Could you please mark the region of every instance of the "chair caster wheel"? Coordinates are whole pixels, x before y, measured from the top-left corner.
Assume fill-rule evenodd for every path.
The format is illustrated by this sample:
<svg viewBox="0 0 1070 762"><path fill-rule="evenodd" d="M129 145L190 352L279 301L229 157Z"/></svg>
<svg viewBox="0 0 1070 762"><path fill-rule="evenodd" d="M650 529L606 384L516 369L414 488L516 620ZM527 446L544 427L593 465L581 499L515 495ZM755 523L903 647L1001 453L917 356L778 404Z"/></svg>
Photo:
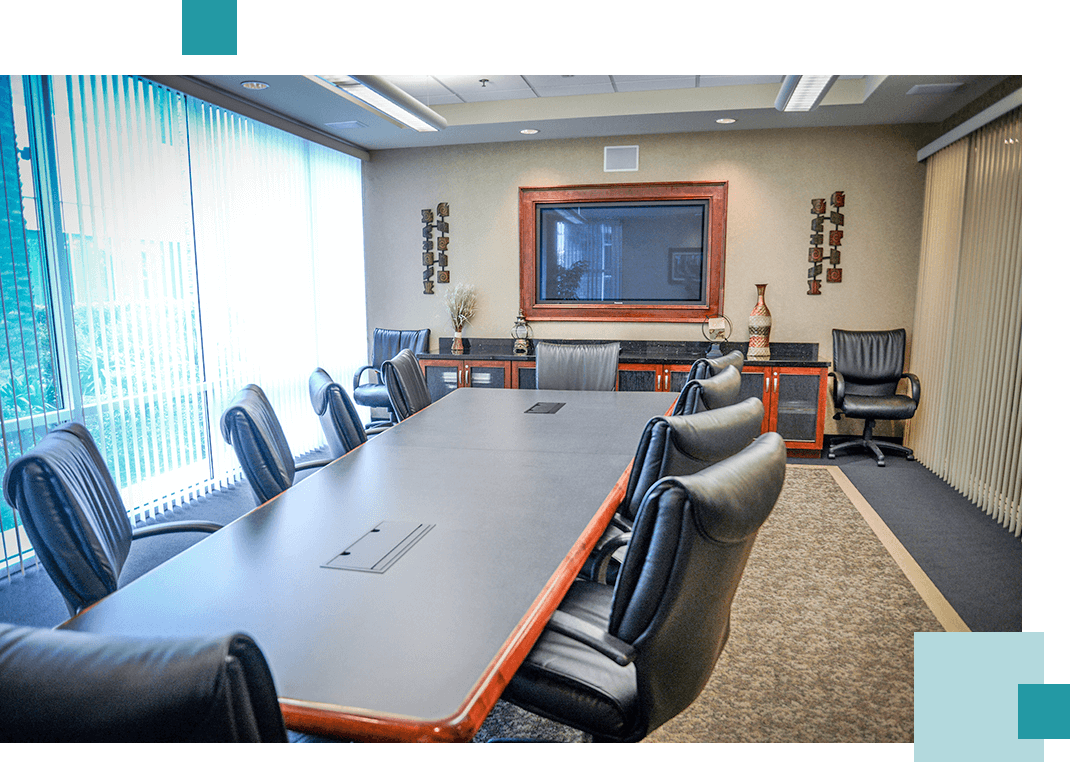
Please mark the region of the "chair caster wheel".
<svg viewBox="0 0 1070 762"><path fill-rule="evenodd" d="M877 466L880 467L885 467L885 461L883 460L878 460L877 462Z"/></svg>
<svg viewBox="0 0 1070 762"><path fill-rule="evenodd" d="M907 461L914 461L915 459L916 458L912 455L908 455L906 458Z"/></svg>
<svg viewBox="0 0 1070 762"><path fill-rule="evenodd" d="M835 459L836 455L834 453L830 452L827 457L830 459Z"/></svg>

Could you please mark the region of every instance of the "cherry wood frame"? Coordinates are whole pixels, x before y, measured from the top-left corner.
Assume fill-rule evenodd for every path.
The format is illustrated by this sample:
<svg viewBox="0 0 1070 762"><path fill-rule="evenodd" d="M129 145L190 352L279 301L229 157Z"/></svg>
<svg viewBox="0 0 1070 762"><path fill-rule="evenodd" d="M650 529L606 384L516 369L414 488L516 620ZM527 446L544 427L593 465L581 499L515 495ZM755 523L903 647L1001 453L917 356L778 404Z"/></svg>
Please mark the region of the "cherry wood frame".
<svg viewBox="0 0 1070 762"><path fill-rule="evenodd" d="M655 322L701 322L720 313L723 300L725 243L728 182L675 182L662 183L519 187L520 305L528 321L632 321ZM537 204L594 203L669 200L708 202L707 251L705 297L702 304L655 304L537 303Z"/></svg>

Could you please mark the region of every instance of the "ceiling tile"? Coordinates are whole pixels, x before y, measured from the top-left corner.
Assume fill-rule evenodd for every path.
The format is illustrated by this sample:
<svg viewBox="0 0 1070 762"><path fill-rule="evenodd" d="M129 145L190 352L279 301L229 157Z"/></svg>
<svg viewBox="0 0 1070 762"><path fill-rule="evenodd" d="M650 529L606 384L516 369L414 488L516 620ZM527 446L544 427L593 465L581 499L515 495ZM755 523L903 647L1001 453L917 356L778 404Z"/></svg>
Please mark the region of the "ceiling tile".
<svg viewBox="0 0 1070 762"><path fill-rule="evenodd" d="M697 79L696 75L668 76L622 75L613 75L612 79L617 92L632 92L667 89L682 89L695 87Z"/></svg>

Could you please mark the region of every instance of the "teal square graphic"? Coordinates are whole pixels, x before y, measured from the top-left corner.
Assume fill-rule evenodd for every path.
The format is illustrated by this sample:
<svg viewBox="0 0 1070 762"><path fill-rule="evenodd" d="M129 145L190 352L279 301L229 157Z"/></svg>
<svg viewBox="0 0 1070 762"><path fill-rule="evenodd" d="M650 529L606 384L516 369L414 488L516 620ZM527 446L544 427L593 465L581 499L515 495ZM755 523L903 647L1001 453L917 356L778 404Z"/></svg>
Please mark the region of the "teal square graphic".
<svg viewBox="0 0 1070 762"><path fill-rule="evenodd" d="M1070 685L1062 684L1030 684L1018 686L1018 738L1029 739L1070 739Z"/></svg>
<svg viewBox="0 0 1070 762"><path fill-rule="evenodd" d="M1043 739L1019 738L1019 684L1043 684L1043 633L1038 633L914 633L915 724L914 745L914 762L943 761L950 759L989 760L1027 762L1043 760Z"/></svg>
<svg viewBox="0 0 1070 762"><path fill-rule="evenodd" d="M182 0L182 55L237 55L237 0Z"/></svg>

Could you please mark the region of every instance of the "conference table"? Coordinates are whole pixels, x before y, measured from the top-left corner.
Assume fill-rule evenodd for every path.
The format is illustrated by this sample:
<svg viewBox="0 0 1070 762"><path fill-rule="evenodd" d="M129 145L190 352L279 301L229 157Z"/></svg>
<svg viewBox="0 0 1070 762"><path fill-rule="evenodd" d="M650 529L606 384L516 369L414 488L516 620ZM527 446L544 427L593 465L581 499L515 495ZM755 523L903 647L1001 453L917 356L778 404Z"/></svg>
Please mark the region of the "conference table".
<svg viewBox="0 0 1070 762"><path fill-rule="evenodd" d="M287 727L344 739L371 741L467 741L473 737L560 601L618 505L645 422L670 410L677 394L652 392L591 392L461 388L391 428L64 623L63 629L123 635L210 636L244 631L258 643L271 668Z"/></svg>

